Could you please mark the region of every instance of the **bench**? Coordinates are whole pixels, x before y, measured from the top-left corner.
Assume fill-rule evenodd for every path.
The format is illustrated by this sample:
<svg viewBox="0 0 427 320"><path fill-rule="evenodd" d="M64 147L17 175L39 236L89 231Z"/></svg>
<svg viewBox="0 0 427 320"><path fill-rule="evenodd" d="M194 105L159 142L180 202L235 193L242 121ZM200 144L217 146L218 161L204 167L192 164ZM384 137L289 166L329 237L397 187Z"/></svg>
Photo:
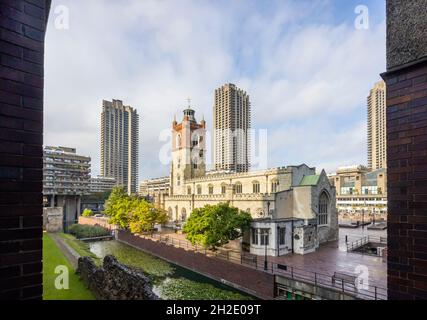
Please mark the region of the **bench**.
<svg viewBox="0 0 427 320"><path fill-rule="evenodd" d="M351 274L340 272L334 272L334 274L332 277L332 282L334 285L337 281L341 281L342 285L344 285L344 283L347 283L352 285L356 287L356 283L358 276Z"/></svg>

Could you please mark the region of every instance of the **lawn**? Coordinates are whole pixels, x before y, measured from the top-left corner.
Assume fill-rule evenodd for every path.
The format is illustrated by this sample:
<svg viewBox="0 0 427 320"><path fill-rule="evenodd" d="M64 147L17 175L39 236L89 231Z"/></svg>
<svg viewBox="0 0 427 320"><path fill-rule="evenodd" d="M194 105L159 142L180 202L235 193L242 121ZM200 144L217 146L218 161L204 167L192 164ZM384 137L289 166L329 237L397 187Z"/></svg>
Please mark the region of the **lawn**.
<svg viewBox="0 0 427 320"><path fill-rule="evenodd" d="M75 272L70 264L56 245L54 241L48 234L43 234L43 300L93 300L95 299L92 293L87 289L85 285L75 273ZM59 290L55 288L55 279L60 275L55 273L55 268L58 266L64 266L68 268L69 272L69 290Z"/></svg>
<svg viewBox="0 0 427 320"><path fill-rule="evenodd" d="M73 235L62 233L57 234L73 249L81 256L86 256L91 257L98 266L102 265L102 260L90 251L89 246L88 244L75 238Z"/></svg>

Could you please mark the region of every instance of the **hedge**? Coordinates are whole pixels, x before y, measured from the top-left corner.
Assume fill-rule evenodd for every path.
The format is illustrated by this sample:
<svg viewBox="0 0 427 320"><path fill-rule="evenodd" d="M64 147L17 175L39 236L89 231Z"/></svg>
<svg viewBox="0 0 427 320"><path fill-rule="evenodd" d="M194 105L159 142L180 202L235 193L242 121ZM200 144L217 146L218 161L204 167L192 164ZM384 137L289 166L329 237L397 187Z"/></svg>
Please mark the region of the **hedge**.
<svg viewBox="0 0 427 320"><path fill-rule="evenodd" d="M98 225L92 226L93 225L88 225L74 224L76 225L72 225L69 229L69 233L73 235L78 239L87 238L93 238L107 236L111 235L111 233L109 230Z"/></svg>

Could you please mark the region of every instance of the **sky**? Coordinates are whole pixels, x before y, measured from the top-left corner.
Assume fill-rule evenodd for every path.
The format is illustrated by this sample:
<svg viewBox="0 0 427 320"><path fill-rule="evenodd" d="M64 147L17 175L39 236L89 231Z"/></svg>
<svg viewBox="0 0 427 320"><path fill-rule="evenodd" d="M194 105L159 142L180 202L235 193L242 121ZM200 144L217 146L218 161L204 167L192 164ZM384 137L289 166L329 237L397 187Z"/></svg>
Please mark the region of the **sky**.
<svg viewBox="0 0 427 320"><path fill-rule="evenodd" d="M100 116L102 109L102 100L118 99L137 109L140 116L139 159L139 180L169 175L169 164L158 157L167 142L160 138L170 130L174 115L180 121L189 97L198 120L205 118L208 129L212 129L214 90L226 83L234 83L249 94L252 107L252 125L255 130L267 130L266 157L265 167L305 164L334 173L339 166L367 163L366 123L367 115L367 97L374 84L382 78L378 75L386 70L386 48L385 1L381 0L288 0L198 0L53 0L46 40L44 145L76 147L77 153L92 157L92 176L100 174ZM354 11L359 4L368 9L369 24L362 29L355 26L359 14Z"/></svg>

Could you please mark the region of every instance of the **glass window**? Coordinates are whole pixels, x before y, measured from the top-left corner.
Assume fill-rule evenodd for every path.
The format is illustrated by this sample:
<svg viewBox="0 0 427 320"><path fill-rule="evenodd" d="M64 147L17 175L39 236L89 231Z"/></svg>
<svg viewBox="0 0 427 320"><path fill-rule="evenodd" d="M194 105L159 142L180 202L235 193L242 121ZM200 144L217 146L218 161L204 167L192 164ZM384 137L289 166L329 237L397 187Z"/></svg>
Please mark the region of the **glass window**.
<svg viewBox="0 0 427 320"><path fill-rule="evenodd" d="M328 195L325 193L327 192L323 192L320 197L319 202L318 224L319 225L327 225L328 223L328 215L329 199Z"/></svg>
<svg viewBox="0 0 427 320"><path fill-rule="evenodd" d="M253 182L253 193L260 193L260 186L259 182L255 181L257 182Z"/></svg>
<svg viewBox="0 0 427 320"><path fill-rule="evenodd" d="M278 187L279 183L277 180L274 180L271 185L271 193L276 193L278 191Z"/></svg>
<svg viewBox="0 0 427 320"><path fill-rule="evenodd" d="M263 245L269 245L269 229L259 229L260 231L260 244Z"/></svg>
<svg viewBox="0 0 427 320"><path fill-rule="evenodd" d="M251 229L252 237L252 244L257 245L258 245L258 234L257 229L253 228Z"/></svg>
<svg viewBox="0 0 427 320"><path fill-rule="evenodd" d="M286 243L286 228L280 228L279 231L279 245L285 245Z"/></svg>
<svg viewBox="0 0 427 320"><path fill-rule="evenodd" d="M226 185L222 185L221 188L221 193L224 194L226 193Z"/></svg>

